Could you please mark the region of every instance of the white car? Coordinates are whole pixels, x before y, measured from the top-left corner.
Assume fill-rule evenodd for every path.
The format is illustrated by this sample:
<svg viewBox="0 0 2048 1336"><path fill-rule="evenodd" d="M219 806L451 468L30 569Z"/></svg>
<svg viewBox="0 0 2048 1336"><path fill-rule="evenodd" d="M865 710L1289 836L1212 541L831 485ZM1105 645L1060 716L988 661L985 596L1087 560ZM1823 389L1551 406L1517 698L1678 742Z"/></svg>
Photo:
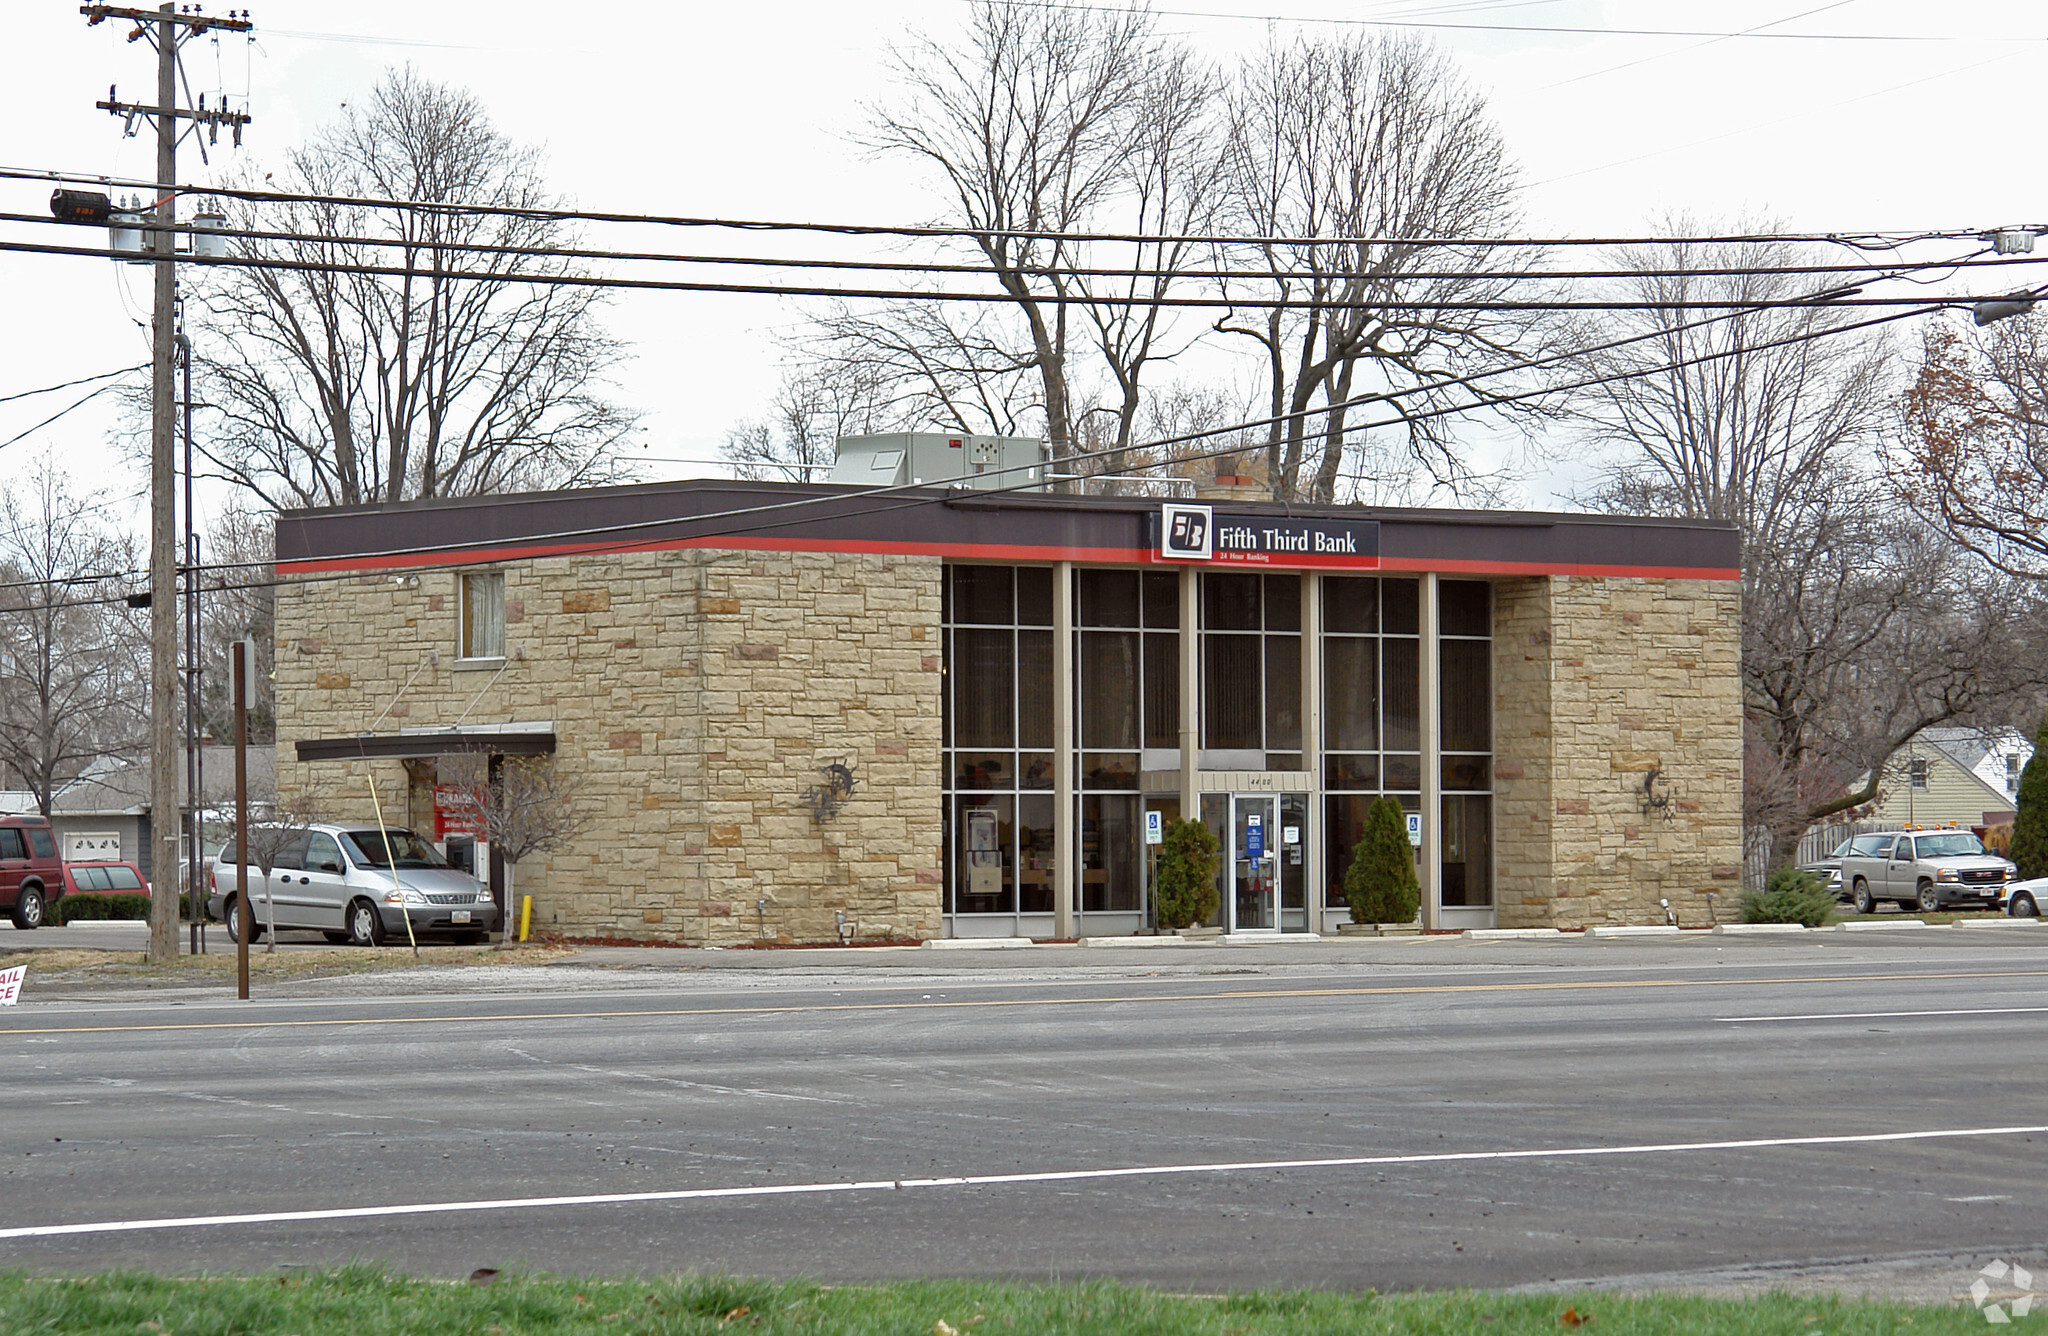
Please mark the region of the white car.
<svg viewBox="0 0 2048 1336"><path fill-rule="evenodd" d="M2011 882L2007 887L2003 904L2006 915L2017 918L2035 918L2039 916L2041 900L2048 897L2048 877Z"/></svg>
<svg viewBox="0 0 2048 1336"><path fill-rule="evenodd" d="M251 877L256 886L252 936L269 927L321 930L331 941L367 946L407 939L409 917L411 937L449 938L459 943L480 943L500 920L489 890L469 874L449 866L432 845L407 829L319 823L293 831L267 827L284 833L267 880L257 860L251 859ZM211 866L208 911L227 922L231 936L239 937L244 898L237 893L239 872L235 850L224 847ZM262 848L261 838L252 830L251 849Z"/></svg>

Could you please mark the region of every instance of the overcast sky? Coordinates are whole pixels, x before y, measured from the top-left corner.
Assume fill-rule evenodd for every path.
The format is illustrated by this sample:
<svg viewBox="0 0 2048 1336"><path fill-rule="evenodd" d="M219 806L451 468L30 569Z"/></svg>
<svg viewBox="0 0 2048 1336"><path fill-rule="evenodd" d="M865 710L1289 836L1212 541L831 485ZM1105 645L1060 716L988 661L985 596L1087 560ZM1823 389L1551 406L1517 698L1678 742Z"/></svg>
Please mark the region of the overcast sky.
<svg viewBox="0 0 2048 1336"><path fill-rule="evenodd" d="M1527 184L1520 201L1532 235L1637 235L1668 212L1709 220L1774 219L1800 232L1981 228L2048 221L2037 90L2048 55L2048 8L2036 0L1846 1L1446 0L1442 3L1187 0L1160 11L1159 24L1221 62L1296 31L1332 31L1331 19L1498 26L1430 29L1490 102ZM187 48L191 89L246 95L254 117L241 156L265 165L400 63L475 92L510 137L543 147L552 185L583 208L638 213L910 224L938 218L940 202L908 164L865 157L851 141L871 103L896 97L888 71L890 45L959 30L964 0L869 0L865 3L568 7L555 2L256 2L254 44L235 36ZM761 410L778 377L776 336L803 323L802 304L778 297L636 294L615 301L607 321L635 354L618 376L617 398L646 412L641 455L663 459L710 458L729 426ZM115 21L88 29L75 0L9 0L8 78L0 82L1 165L139 178L152 172L153 143L92 106L115 83L128 100L153 92L153 56ZM0 253L0 398L147 360L148 270L83 259ZM73 464L83 486L134 494L143 484L106 446L118 418L105 395L3 450L10 465L47 446ZM0 441L17 435L78 397L70 392L0 403ZM45 214L49 185L5 180L3 213ZM50 240L51 228L0 223L0 238ZM1529 504L1555 504L1552 480L1534 476L1524 491ZM1755 36L1638 36L1620 29L1693 29ZM648 477L691 476L712 470L662 462ZM207 179L188 143L180 174ZM213 170L236 157L223 144Z"/></svg>

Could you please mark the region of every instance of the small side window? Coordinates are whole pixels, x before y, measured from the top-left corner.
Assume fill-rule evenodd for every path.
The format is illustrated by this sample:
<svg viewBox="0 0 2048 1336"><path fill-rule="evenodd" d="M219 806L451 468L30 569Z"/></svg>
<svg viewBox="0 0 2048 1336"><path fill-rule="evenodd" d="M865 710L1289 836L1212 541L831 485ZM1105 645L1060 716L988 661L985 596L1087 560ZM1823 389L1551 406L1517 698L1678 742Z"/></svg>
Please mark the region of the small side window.
<svg viewBox="0 0 2048 1336"><path fill-rule="evenodd" d="M1912 790L1927 791L1929 778L1928 762L1926 758L1914 757L1909 761L1909 783Z"/></svg>
<svg viewBox="0 0 2048 1336"><path fill-rule="evenodd" d="M502 658L504 654L504 575L500 572L469 572L460 576L460 598L459 657L466 659L483 658Z"/></svg>
<svg viewBox="0 0 2048 1336"><path fill-rule="evenodd" d="M73 869L73 880L80 891L104 891L110 888L106 869L94 867Z"/></svg>
<svg viewBox="0 0 2048 1336"><path fill-rule="evenodd" d="M114 866L97 869L104 881L107 889L115 891L139 891L145 889L142 882L134 869L126 866Z"/></svg>
<svg viewBox="0 0 2048 1336"><path fill-rule="evenodd" d="M56 847L52 832L47 827L28 827L27 832L30 845L35 857L39 859L49 859L56 857Z"/></svg>
<svg viewBox="0 0 2048 1336"><path fill-rule="evenodd" d="M323 832L315 832L307 848L303 866L305 870L338 873L343 872L340 850L333 837Z"/></svg>
<svg viewBox="0 0 2048 1336"><path fill-rule="evenodd" d="M21 830L17 828L0 828L0 859L26 859L27 853Z"/></svg>

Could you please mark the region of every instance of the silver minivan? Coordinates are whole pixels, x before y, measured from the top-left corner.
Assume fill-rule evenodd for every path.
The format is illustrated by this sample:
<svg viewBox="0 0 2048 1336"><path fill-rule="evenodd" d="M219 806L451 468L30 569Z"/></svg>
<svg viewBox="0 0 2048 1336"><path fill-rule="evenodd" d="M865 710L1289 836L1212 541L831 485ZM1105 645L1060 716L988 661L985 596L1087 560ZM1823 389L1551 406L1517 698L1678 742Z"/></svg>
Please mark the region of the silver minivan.
<svg viewBox="0 0 2048 1336"><path fill-rule="evenodd" d="M407 918L414 938L445 938L464 944L480 942L497 926L500 914L487 889L473 876L449 866L433 846L408 829L336 824L315 824L291 832L277 853L267 880L256 859L250 865L255 898L252 931L258 936L274 922L277 928L321 930L330 940L368 946L407 939ZM215 858L210 877L209 913L226 921L231 937L239 938L243 897L238 894L238 859L232 842Z"/></svg>

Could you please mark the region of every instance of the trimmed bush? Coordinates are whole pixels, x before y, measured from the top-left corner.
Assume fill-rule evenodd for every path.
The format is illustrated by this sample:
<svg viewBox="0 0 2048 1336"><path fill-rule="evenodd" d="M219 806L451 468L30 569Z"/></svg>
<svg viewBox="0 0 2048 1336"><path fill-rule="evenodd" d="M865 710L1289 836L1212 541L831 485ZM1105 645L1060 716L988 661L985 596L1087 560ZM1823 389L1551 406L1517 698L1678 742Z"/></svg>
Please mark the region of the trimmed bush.
<svg viewBox="0 0 2048 1336"><path fill-rule="evenodd" d="M2017 865L2019 878L2029 879L2048 875L2048 720L2044 720L2037 731L2033 755L2022 772L2016 798L2016 814L2006 856Z"/></svg>
<svg viewBox="0 0 2048 1336"><path fill-rule="evenodd" d="M1220 842L1216 834L1199 820L1178 819L1165 824L1154 889L1155 919L1160 930L1176 930L1202 923L1215 914L1220 903L1215 880L1220 866Z"/></svg>
<svg viewBox="0 0 2048 1336"><path fill-rule="evenodd" d="M1344 888L1353 921L1362 924L1405 924L1414 921L1420 905L1420 889L1415 867L1415 852L1407 837L1405 817L1397 800L1382 796L1368 806L1362 833L1344 877Z"/></svg>
<svg viewBox="0 0 2048 1336"><path fill-rule="evenodd" d="M1823 879L1789 865L1778 869L1771 874L1762 893L1746 893L1742 900L1743 921L1749 923L1799 923L1812 928L1824 924L1836 908L1837 898Z"/></svg>
<svg viewBox="0 0 2048 1336"><path fill-rule="evenodd" d="M87 920L146 920L149 916L150 898L145 895L133 893L102 893L88 892L67 894L52 907L53 918L58 924Z"/></svg>

